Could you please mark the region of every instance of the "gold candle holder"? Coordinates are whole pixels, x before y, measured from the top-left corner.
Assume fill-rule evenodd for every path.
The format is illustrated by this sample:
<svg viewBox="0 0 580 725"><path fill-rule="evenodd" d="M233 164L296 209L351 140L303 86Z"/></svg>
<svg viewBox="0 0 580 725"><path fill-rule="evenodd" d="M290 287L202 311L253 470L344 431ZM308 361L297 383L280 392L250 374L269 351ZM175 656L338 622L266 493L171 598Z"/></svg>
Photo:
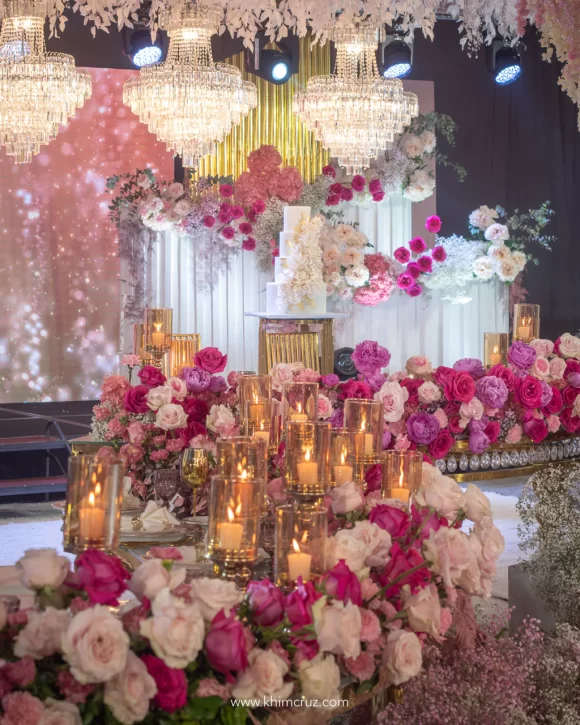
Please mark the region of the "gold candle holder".
<svg viewBox="0 0 580 725"><path fill-rule="evenodd" d="M278 506L275 511L275 537L274 578L277 585L286 590L294 588L299 577L305 582L324 573L326 569L325 565L328 515L326 507L320 503L294 503Z"/></svg>
<svg viewBox="0 0 580 725"><path fill-rule="evenodd" d="M410 507L411 498L417 491L421 485L423 456L419 451L397 451L389 450L383 456L381 498L386 499L396 499Z"/></svg>
<svg viewBox="0 0 580 725"><path fill-rule="evenodd" d="M214 563L215 575L235 582L239 588L245 589L252 574L252 568L258 554L258 542L263 495L264 481L250 481L246 478L222 476L212 476L210 487L207 554Z"/></svg>
<svg viewBox="0 0 580 725"><path fill-rule="evenodd" d="M318 393L319 387L317 383L295 382L289 382L283 384L283 395L282 399L284 411L284 417L286 424L293 422L305 422L309 421L315 423L318 419Z"/></svg>
<svg viewBox="0 0 580 725"><path fill-rule="evenodd" d="M362 399L346 399L344 409L344 427L354 432L355 461L362 462L367 466L379 462L382 452L382 445L384 422L383 404L377 401Z"/></svg>
<svg viewBox="0 0 580 725"><path fill-rule="evenodd" d="M258 420L258 409L252 407L272 400L272 378L268 375L255 375L245 374L238 378L238 393L240 417L240 421L244 426L248 415L250 420Z"/></svg>
<svg viewBox="0 0 580 725"><path fill-rule="evenodd" d="M488 368L492 367L498 364L507 365L507 359L509 343L509 335L506 333L484 333L484 366Z"/></svg>
<svg viewBox="0 0 580 725"><path fill-rule="evenodd" d="M90 548L105 550L116 549L119 542L120 522L122 503L123 464L115 458L100 458L89 454L69 457L67 491L63 540L64 549L71 553L78 553Z"/></svg>
<svg viewBox="0 0 580 725"><path fill-rule="evenodd" d="M339 486L343 484L354 480L355 461L354 457L355 451L353 431L343 428L338 428L330 430L330 464L329 469L331 486Z"/></svg>
<svg viewBox="0 0 580 725"><path fill-rule="evenodd" d="M296 497L306 499L320 498L329 491L330 437L331 425L327 423L298 422L292 420L288 422L286 442L286 487L289 493Z"/></svg>
<svg viewBox="0 0 580 725"><path fill-rule="evenodd" d="M150 363L151 355L145 348L144 323L133 323L133 354L138 355L142 365Z"/></svg>
<svg viewBox="0 0 580 725"><path fill-rule="evenodd" d="M262 438L246 436L236 436L230 438L218 439L216 445L217 469L219 475L232 478L240 477L252 481L257 480L267 482L267 473L268 461L267 457L268 449L266 441Z"/></svg>
<svg viewBox="0 0 580 725"><path fill-rule="evenodd" d="M270 405L270 419L269 442L269 454L273 456L278 454L279 446L282 439L283 427L283 406L282 402L272 398Z"/></svg>
<svg viewBox="0 0 580 725"><path fill-rule="evenodd" d="M540 306L533 304L514 304L513 329L513 341L522 341L528 343L535 339L538 339L540 335Z"/></svg>
<svg viewBox="0 0 580 725"><path fill-rule="evenodd" d="M193 356L201 349L200 334L173 334L171 344L171 376L178 377L184 367L191 367L193 364Z"/></svg>
<svg viewBox="0 0 580 725"><path fill-rule="evenodd" d="M171 350L172 342L172 316L173 310L169 308L146 308L145 313L145 326L144 330L145 340L145 349L153 355L153 364L157 367L161 369L164 355Z"/></svg>

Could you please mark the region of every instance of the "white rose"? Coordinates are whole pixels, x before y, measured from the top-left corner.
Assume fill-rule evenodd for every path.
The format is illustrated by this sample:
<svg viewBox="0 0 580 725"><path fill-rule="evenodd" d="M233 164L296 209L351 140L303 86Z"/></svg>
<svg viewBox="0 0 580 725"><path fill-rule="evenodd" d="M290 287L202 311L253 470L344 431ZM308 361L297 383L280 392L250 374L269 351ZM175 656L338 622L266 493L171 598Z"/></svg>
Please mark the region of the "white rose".
<svg viewBox="0 0 580 725"><path fill-rule="evenodd" d="M353 287L361 287L369 280L370 274L368 268L363 265L359 265L349 268L345 273L345 279L348 284Z"/></svg>
<svg viewBox="0 0 580 725"><path fill-rule="evenodd" d="M146 398L148 407L152 410L157 410L162 406L170 404L173 396L171 388L167 385L164 385L149 389Z"/></svg>
<svg viewBox="0 0 580 725"><path fill-rule="evenodd" d="M192 211L192 207L190 203L186 199L182 199L175 203L174 210L176 215L182 218L186 216Z"/></svg>
<svg viewBox="0 0 580 725"><path fill-rule="evenodd" d="M181 197L184 193L184 188L182 184L178 182L173 182L167 187L166 192L167 196L173 198L177 198Z"/></svg>
<svg viewBox="0 0 580 725"><path fill-rule="evenodd" d="M314 622L319 646L322 651L329 652L351 658L357 658L361 652L360 637L362 623L359 607L351 602L345 603L341 601L335 600L330 604L326 604L321 607L313 607Z"/></svg>
<svg viewBox="0 0 580 725"><path fill-rule="evenodd" d="M424 149L424 144L421 137L419 137L413 134L405 134L400 140L399 147L405 154L411 158L416 158L422 156Z"/></svg>
<svg viewBox="0 0 580 725"><path fill-rule="evenodd" d="M424 463L423 470L422 484L416 495L416 501L422 506L428 506L432 508L441 515L452 520L456 517L459 510L463 509L465 505L465 497L459 485L450 478L443 475L434 467ZM425 474L427 468L427 476Z"/></svg>
<svg viewBox="0 0 580 725"><path fill-rule="evenodd" d="M332 404L328 397L322 394L318 394L318 415L319 419L324 420L328 419L332 415L333 409Z"/></svg>
<svg viewBox="0 0 580 725"><path fill-rule="evenodd" d="M428 171L420 169L411 174L409 178L409 185L403 190L403 196L413 202L420 202L432 195L435 185L435 181Z"/></svg>
<svg viewBox="0 0 580 725"><path fill-rule="evenodd" d="M351 266L356 266L361 264L363 260L363 256L357 248L353 247L346 249L342 256L341 262L342 266L346 267Z"/></svg>
<svg viewBox="0 0 580 725"><path fill-rule="evenodd" d="M318 653L313 659L301 661L298 671L302 695L305 699L316 700L320 703L325 700L338 700L341 696L340 681L341 679L340 670L333 655L325 655ZM327 709L333 709L330 705Z"/></svg>
<svg viewBox="0 0 580 725"><path fill-rule="evenodd" d="M336 245L332 245L327 247L323 252L322 257L324 264L331 264L336 262L340 259L341 253L339 249Z"/></svg>
<svg viewBox="0 0 580 725"><path fill-rule="evenodd" d="M235 427L235 419L232 412L226 405L221 404L219 405L213 405L207 418L207 426L209 429L222 435L227 434Z"/></svg>
<svg viewBox="0 0 580 725"><path fill-rule="evenodd" d="M517 267L519 272L522 272L526 266L527 260L525 253L516 250L512 252L512 258Z"/></svg>
<svg viewBox="0 0 580 725"><path fill-rule="evenodd" d="M140 627L141 634L149 639L155 654L159 657L171 668L182 669L195 660L203 646L204 636L204 622L198 604L188 604L181 599L172 596L168 589L163 589L152 602L152 618L142 621Z"/></svg>
<svg viewBox="0 0 580 725"><path fill-rule="evenodd" d="M187 427L187 415L183 407L177 404L169 403L170 404L163 405L158 409L155 421L156 426L164 430L171 430Z"/></svg>
<svg viewBox="0 0 580 725"><path fill-rule="evenodd" d="M486 516L491 516L491 508L489 500L481 490L476 485L469 483L465 495L463 507L469 520L477 522Z"/></svg>
<svg viewBox="0 0 580 725"><path fill-rule="evenodd" d="M365 546L367 555L365 561L365 565L369 567L384 567L389 559L389 554L392 543L391 537L389 533L378 526L368 521L360 521L355 523L355 527L351 530L353 538L357 539L363 542Z"/></svg>
<svg viewBox="0 0 580 725"><path fill-rule="evenodd" d="M497 245L491 245L486 254L495 262L500 262L507 259L511 259L511 251L508 247L503 244Z"/></svg>
<svg viewBox="0 0 580 725"><path fill-rule="evenodd" d="M417 355L418 356L413 356L408 359L405 365L407 372L411 375L422 377L431 373L432 371L432 365L429 359L425 356Z"/></svg>
<svg viewBox="0 0 580 725"><path fill-rule="evenodd" d="M276 363L270 371L270 375L272 378L272 385L274 389L279 392L283 392L283 384L294 381L294 372L292 366L286 363Z"/></svg>
<svg viewBox="0 0 580 725"><path fill-rule="evenodd" d="M375 393L374 398L383 403L384 415L384 419L388 422L394 423L400 420L404 413L404 407L409 395L408 390L395 381L390 382L385 382L381 387L379 391Z"/></svg>
<svg viewBox="0 0 580 725"><path fill-rule="evenodd" d="M420 136L421 141L425 152L430 153L434 151L436 146L436 136L434 132L429 130L425 130Z"/></svg>
<svg viewBox="0 0 580 725"><path fill-rule="evenodd" d="M407 587L405 587L404 608L408 616L409 626L416 632L424 632L436 638L439 636L441 621L441 609L439 597L437 589L433 583L428 586L420 590L415 595L410 595Z"/></svg>
<svg viewBox="0 0 580 725"><path fill-rule="evenodd" d="M518 267L511 256L501 260L497 260L495 264L495 270L499 279L504 282L513 282L519 273Z"/></svg>
<svg viewBox="0 0 580 725"><path fill-rule="evenodd" d="M361 507L364 501L364 498L359 488L351 481L350 481L333 488L330 493L332 510L336 514L346 514Z"/></svg>
<svg viewBox="0 0 580 725"><path fill-rule="evenodd" d="M501 244L509 239L509 229L504 225L497 223L493 223L486 229L485 234L485 239L495 244Z"/></svg>
<svg viewBox="0 0 580 725"><path fill-rule="evenodd" d="M560 338L559 349L561 355L565 358L569 358L580 359L580 339L577 337L568 333L564 333Z"/></svg>
<svg viewBox="0 0 580 725"><path fill-rule="evenodd" d="M491 225L498 216L497 211L486 206L487 205L483 205L469 215L469 223L473 226L482 230L484 230Z"/></svg>
<svg viewBox="0 0 580 725"><path fill-rule="evenodd" d="M293 682L285 682L284 677L288 674L289 668L283 660L271 650L262 650L256 647L248 655L249 667L240 675L237 683L232 690L233 697L239 699L262 698L271 698L275 700L288 699L293 689Z"/></svg>
<svg viewBox="0 0 580 725"><path fill-rule="evenodd" d="M420 402L428 404L433 403L441 399L441 391L439 387L434 383L429 381L425 381L417 390Z"/></svg>
<svg viewBox="0 0 580 725"><path fill-rule="evenodd" d="M31 589L40 589L46 587L57 588L61 586L70 571L70 562L66 557L58 555L57 550L50 548L44 549L30 549L17 561L16 566L20 574L20 578L24 586Z"/></svg>
<svg viewBox="0 0 580 725"><path fill-rule="evenodd" d="M486 587L479 564L481 557L482 548L480 540L475 535L471 534L467 539L470 552L470 557L467 564L459 576L454 577L454 583L471 596L486 596L490 595L486 591Z"/></svg>
<svg viewBox="0 0 580 725"><path fill-rule="evenodd" d="M150 706L150 700L157 694L157 687L154 679L149 673L145 664L138 656L131 651L128 656L126 666L124 670L106 683L104 694L104 701L115 717L124 725L132 725L143 720L147 716Z"/></svg>
<svg viewBox="0 0 580 725"><path fill-rule="evenodd" d="M334 271L330 276L329 281L332 285L337 286L342 282L342 278L341 274L337 271Z"/></svg>
<svg viewBox="0 0 580 725"><path fill-rule="evenodd" d="M351 530L343 529L338 532L327 540L326 563L327 569L331 569L343 559L350 570L362 578L368 574L368 569L365 565L365 561L367 556L367 550L364 542L354 537Z"/></svg>
<svg viewBox="0 0 580 725"><path fill-rule="evenodd" d="M474 261L473 266L473 272L476 277L481 280L486 281L492 278L494 273L494 269L493 262L489 257L479 257Z"/></svg>
<svg viewBox="0 0 580 725"><path fill-rule="evenodd" d="M174 398L181 401L185 399L188 393L187 388L186 382L180 378L176 377L170 377L167 382L167 386L171 391L173 399Z"/></svg>
<svg viewBox="0 0 580 725"><path fill-rule="evenodd" d="M115 617L105 606L98 605L75 615L62 638L61 646L64 659L69 663L73 675L82 684L107 681L125 669L129 645L129 639L120 620Z"/></svg>
<svg viewBox="0 0 580 725"><path fill-rule="evenodd" d="M464 570L468 568L472 558L472 554L468 538L462 531L454 528L450 529L443 527L436 531L431 531L430 537L423 544L423 555L430 563L433 571L441 576L445 584L450 587L457 584Z"/></svg>
<svg viewBox="0 0 580 725"><path fill-rule="evenodd" d="M69 613L65 610L58 610L52 607L48 607L43 611L33 611L28 614L28 621L26 625L18 634L14 644L14 653L18 658L29 657L39 660L52 655L60 650L62 636L69 624L71 618Z"/></svg>
<svg viewBox="0 0 580 725"><path fill-rule="evenodd" d="M545 339L535 339L529 343L536 351L538 356L544 357L548 357L553 354L554 348L554 344L552 341Z"/></svg>
<svg viewBox="0 0 580 725"><path fill-rule="evenodd" d="M236 587L234 583L219 579L201 578L199 579L194 579L191 584L191 596L193 601L197 604L202 615L206 622L211 622L218 613L223 609L226 616L228 616L231 609L241 602L243 595Z"/></svg>
<svg viewBox="0 0 580 725"><path fill-rule="evenodd" d="M461 417L470 420L481 420L484 413L484 407L482 403L479 399L474 397L469 402L461 404L459 411Z"/></svg>
<svg viewBox="0 0 580 725"><path fill-rule="evenodd" d="M495 572L496 563L499 557L504 550L505 546L505 539L499 530L493 523L491 516L486 516L476 523L472 531L472 535L476 536L481 543L482 548L481 557L479 564L481 569L487 576L492 577Z"/></svg>
<svg viewBox="0 0 580 725"><path fill-rule="evenodd" d="M396 630L389 633L386 648L383 653L383 663L386 668L389 682L394 685L401 685L418 674L422 666L422 657L421 644L418 638L414 633L403 630Z"/></svg>
<svg viewBox="0 0 580 725"><path fill-rule="evenodd" d="M152 601L162 589L169 588L171 591L184 582L186 573L185 568L176 568L169 571L163 566L162 560L158 559L151 559L143 562L134 572L128 585L130 590L140 599L146 598Z"/></svg>
<svg viewBox="0 0 580 725"><path fill-rule="evenodd" d="M37 725L82 725L82 720L79 709L75 704L66 701L58 700L52 698L48 698L44 701L45 709L38 720Z"/></svg>

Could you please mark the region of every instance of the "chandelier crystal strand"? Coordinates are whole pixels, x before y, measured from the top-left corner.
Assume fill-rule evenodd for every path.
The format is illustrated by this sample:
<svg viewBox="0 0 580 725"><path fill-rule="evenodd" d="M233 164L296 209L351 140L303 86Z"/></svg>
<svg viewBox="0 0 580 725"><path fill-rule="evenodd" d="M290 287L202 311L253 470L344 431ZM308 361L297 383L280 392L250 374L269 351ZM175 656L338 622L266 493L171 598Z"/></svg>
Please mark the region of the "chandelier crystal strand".
<svg viewBox="0 0 580 725"><path fill-rule="evenodd" d="M59 132L59 125L64 125L91 95L92 79L87 71L77 70L72 56L59 53L47 53L45 48L44 27L47 8L45 3L37 3L24 0L9 0L2 5L1 13L3 18L0 33L0 144L4 146L8 155L15 156L15 163L29 163L34 155L39 153L41 146L53 140Z"/></svg>
<svg viewBox="0 0 580 725"><path fill-rule="evenodd" d="M257 105L257 92L255 84L243 80L239 69L231 65L213 62L211 50L211 36L217 32L222 13L209 6L188 5L186 9L161 19L159 23L168 29L169 47L166 61L158 65L142 69L138 78L129 80L124 86L124 101L131 109L168 148L172 152L181 156L184 167L197 168L201 156L215 153L215 144L223 139L235 125Z"/></svg>
<svg viewBox="0 0 580 725"><path fill-rule="evenodd" d="M294 110L322 144L346 171L350 175L360 173L370 166L370 162L391 145L396 138L418 113L418 100L415 94L405 92L400 79L387 79L379 76L376 62L377 32L375 28L365 23L340 23L332 34L336 45L336 62L333 74L313 77L308 82L306 89L297 93L294 98Z"/></svg>

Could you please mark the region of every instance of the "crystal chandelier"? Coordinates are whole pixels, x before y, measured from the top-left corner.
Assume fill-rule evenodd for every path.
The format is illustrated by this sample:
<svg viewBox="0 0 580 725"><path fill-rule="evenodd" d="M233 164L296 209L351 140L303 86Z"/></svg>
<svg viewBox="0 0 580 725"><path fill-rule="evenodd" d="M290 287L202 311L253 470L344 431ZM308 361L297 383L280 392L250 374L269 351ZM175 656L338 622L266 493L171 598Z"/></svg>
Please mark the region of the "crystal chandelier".
<svg viewBox="0 0 580 725"><path fill-rule="evenodd" d="M188 4L185 8L175 12L160 21L167 30L170 39L167 60L161 64L142 69L138 77L127 82L124 88L124 101L172 152L181 155L184 167L197 168L200 156L215 153L215 145L257 105L257 90L255 84L243 80L239 69L231 65L213 62L210 41L218 26L221 14L213 7Z"/></svg>
<svg viewBox="0 0 580 725"><path fill-rule="evenodd" d="M47 9L45 3L28 0L5 0L0 6L0 13L4 16L0 33L0 144L4 146L8 155L15 156L15 163L29 163L33 155L39 152L41 146L53 140L58 133L60 124L64 124L91 95L92 83L90 74L86 71L76 69L73 56L46 52L44 36L44 26Z"/></svg>
<svg viewBox="0 0 580 725"><path fill-rule="evenodd" d="M337 56L333 74L313 77L308 81L306 89L295 94L294 101L294 111L322 144L349 174L357 174L369 167L371 160L389 147L395 139L418 113L418 102L416 94L405 92L401 80L383 78L378 73L376 60L377 32L375 28L363 22L350 23L340 22L333 32Z"/></svg>

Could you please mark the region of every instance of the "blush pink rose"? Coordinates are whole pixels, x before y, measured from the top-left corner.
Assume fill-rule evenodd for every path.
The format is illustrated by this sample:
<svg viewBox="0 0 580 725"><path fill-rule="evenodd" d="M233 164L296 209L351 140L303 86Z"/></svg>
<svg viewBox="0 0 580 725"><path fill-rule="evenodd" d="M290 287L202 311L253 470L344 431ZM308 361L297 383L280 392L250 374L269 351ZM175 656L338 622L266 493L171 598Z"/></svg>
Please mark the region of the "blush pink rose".
<svg viewBox="0 0 580 725"><path fill-rule="evenodd" d="M420 403L430 404L439 401L442 396L441 390L437 384L426 380L417 390Z"/></svg>
<svg viewBox="0 0 580 725"><path fill-rule="evenodd" d="M506 436L506 442L510 444L514 444L520 442L523 432L522 428L518 423L510 428Z"/></svg>
<svg viewBox="0 0 580 725"><path fill-rule="evenodd" d="M547 380L551 375L550 371L551 367L550 362L544 357L539 356L536 359L530 370L530 374L542 380Z"/></svg>
<svg viewBox="0 0 580 725"><path fill-rule="evenodd" d="M408 373L417 377L422 377L431 373L432 369L432 365L428 358L424 356L413 356L407 360L405 366Z"/></svg>
<svg viewBox="0 0 580 725"><path fill-rule="evenodd" d="M433 414L437 419L440 425L440 428L443 429L447 427L448 423L448 416L442 408L438 408Z"/></svg>
<svg viewBox="0 0 580 725"><path fill-rule="evenodd" d="M550 374L552 378L559 379L563 377L566 366L566 362L563 358L559 357L554 357L550 362Z"/></svg>
<svg viewBox="0 0 580 725"><path fill-rule="evenodd" d="M549 415L546 419L547 428L550 433L554 433L558 431L561 425L560 420L557 415Z"/></svg>
<svg viewBox="0 0 580 725"><path fill-rule="evenodd" d="M528 344L536 350L538 356L547 357L553 353L554 349L554 344L552 341L545 339L535 339Z"/></svg>

